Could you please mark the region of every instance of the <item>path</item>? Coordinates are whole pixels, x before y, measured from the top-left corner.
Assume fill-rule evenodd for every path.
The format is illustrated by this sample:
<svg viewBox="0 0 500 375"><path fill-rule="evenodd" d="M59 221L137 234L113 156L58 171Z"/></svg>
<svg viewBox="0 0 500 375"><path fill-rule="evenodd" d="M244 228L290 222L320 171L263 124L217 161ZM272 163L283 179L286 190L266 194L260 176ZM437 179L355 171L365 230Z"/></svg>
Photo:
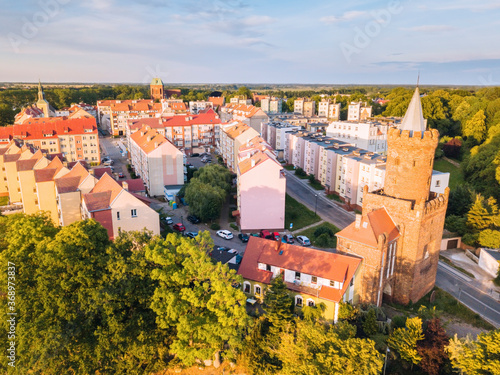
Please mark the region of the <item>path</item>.
<svg viewBox="0 0 500 375"><path fill-rule="evenodd" d="M457 162L453 160L448 158L445 156L441 157L444 159L442 160L445 160L458 168L459 166L460 168L460 163Z"/></svg>
<svg viewBox="0 0 500 375"><path fill-rule="evenodd" d="M321 220L319 221L314 223L310 225L303 227L292 232L291 233L295 236L297 234L310 228L313 227L320 225L325 222L325 220Z"/></svg>

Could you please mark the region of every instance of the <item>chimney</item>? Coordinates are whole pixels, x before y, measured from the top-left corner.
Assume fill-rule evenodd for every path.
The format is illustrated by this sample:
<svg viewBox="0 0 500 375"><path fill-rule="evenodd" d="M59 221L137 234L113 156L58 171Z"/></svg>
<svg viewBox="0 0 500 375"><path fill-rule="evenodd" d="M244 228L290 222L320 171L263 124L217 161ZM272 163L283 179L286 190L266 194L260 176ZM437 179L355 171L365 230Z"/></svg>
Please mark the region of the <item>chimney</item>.
<svg viewBox="0 0 500 375"><path fill-rule="evenodd" d="M128 183L129 182L123 181L122 184L123 189L127 191L128 191L129 188Z"/></svg>
<svg viewBox="0 0 500 375"><path fill-rule="evenodd" d="M255 159L251 159L251 166L252 168L255 167Z"/></svg>
<svg viewBox="0 0 500 375"><path fill-rule="evenodd" d="M88 171L91 176L95 176L95 172L94 169L91 169Z"/></svg>
<svg viewBox="0 0 500 375"><path fill-rule="evenodd" d="M355 228L358 229L360 229L361 223L362 215L358 214L356 214L355 224Z"/></svg>

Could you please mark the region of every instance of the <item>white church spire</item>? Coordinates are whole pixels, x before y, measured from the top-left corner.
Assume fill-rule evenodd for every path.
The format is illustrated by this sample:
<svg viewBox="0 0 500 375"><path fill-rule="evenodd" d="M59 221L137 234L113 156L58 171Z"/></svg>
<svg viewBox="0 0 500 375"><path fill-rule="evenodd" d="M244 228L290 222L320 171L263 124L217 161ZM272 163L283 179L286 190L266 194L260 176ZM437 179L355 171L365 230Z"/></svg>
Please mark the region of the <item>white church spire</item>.
<svg viewBox="0 0 500 375"><path fill-rule="evenodd" d="M401 130L409 130L411 135L415 131L425 132L426 128L426 122L423 117L422 107L420 97L418 85L409 104L409 105L400 127Z"/></svg>

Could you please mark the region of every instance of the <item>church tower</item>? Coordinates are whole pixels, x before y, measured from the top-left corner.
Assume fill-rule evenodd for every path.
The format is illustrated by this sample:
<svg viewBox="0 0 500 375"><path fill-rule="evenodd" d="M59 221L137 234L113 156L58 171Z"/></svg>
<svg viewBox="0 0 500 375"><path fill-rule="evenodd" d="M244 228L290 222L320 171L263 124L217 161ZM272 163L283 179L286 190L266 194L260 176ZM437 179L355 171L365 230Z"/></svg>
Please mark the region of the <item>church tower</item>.
<svg viewBox="0 0 500 375"><path fill-rule="evenodd" d="M364 188L362 215L352 224L337 234L339 251L363 257L363 290L360 296L361 302L381 304L383 296L396 302L404 304L417 301L434 287L439 257L439 252L448 200L449 188L442 194L430 193L430 187L435 150L438 144L439 134L435 129L426 130L426 122L423 117L419 91L417 86L399 130L393 127L388 133L388 148L384 188L370 193Z"/></svg>
<svg viewBox="0 0 500 375"><path fill-rule="evenodd" d="M45 98L42 86L40 81L39 79L38 92L38 99L36 103L36 106L43 111L44 115L44 117L50 117L50 109L49 111L50 106L48 102Z"/></svg>
<svg viewBox="0 0 500 375"><path fill-rule="evenodd" d="M164 86L162 80L159 78L154 78L151 83L150 86L150 95L152 100L160 100L164 98Z"/></svg>

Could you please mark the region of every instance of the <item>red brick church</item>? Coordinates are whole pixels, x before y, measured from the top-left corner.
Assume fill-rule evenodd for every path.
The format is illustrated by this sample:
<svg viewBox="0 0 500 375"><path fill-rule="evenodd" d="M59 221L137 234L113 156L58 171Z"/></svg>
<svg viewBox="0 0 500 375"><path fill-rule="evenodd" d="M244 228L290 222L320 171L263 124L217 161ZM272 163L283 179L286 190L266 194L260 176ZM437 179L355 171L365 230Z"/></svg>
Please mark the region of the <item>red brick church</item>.
<svg viewBox="0 0 500 375"><path fill-rule="evenodd" d="M363 265L360 295L360 302L381 305L383 299L405 304L417 301L433 288L435 281L449 192L448 187L443 195L430 192L430 186L435 150L438 144L439 132L434 129L427 129L426 122L423 117L419 91L417 86L399 130L393 127L388 134L388 150L384 188L373 192L364 191L362 214L357 216L356 221L337 234L338 240L337 248L339 252L356 255L363 258Z"/></svg>

